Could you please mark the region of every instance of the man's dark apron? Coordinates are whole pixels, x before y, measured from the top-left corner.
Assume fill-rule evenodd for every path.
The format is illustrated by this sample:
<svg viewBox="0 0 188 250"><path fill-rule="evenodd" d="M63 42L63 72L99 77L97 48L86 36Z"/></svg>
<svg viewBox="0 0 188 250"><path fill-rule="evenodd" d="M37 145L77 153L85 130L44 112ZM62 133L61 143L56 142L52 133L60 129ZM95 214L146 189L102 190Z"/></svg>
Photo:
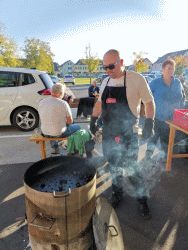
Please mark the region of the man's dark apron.
<svg viewBox="0 0 188 250"><path fill-rule="evenodd" d="M103 130L103 154L110 164L110 171L114 176L116 180L120 174L121 176L122 168L126 167L131 168L135 168L138 155L138 137L136 133L133 133L133 127L136 123L137 119L133 114L130 109L128 103L126 89L126 73L125 71L124 82L124 87L114 87L108 86L109 78L106 85L101 98L102 102L102 108ZM115 181L114 183L119 181Z"/></svg>
<svg viewBox="0 0 188 250"><path fill-rule="evenodd" d="M133 146L135 150L135 143L138 151L138 142L137 135L133 133L133 127L136 123L137 118L133 114L130 109L128 103L126 89L126 73L125 71L124 82L124 87L112 87L108 86L109 78L106 85L101 98L102 100L102 108L103 130L103 150L104 154L107 158L109 160L113 154L114 147L116 147L120 144L123 151L127 151L127 148ZM139 151L135 152L137 158L137 152Z"/></svg>

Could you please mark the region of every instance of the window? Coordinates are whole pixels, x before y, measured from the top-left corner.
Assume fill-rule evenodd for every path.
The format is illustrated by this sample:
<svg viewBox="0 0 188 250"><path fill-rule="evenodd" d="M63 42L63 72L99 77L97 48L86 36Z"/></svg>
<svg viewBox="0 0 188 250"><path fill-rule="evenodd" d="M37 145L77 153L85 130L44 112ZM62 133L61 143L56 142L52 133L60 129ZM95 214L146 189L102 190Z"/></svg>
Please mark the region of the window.
<svg viewBox="0 0 188 250"><path fill-rule="evenodd" d="M49 75L45 73L41 74L39 76L42 81L46 87L46 88L50 88L48 89L52 88L53 84L53 83Z"/></svg>
<svg viewBox="0 0 188 250"><path fill-rule="evenodd" d="M0 87L13 87L18 86L18 77L19 75L17 73L13 72L5 72L1 71L0 74Z"/></svg>
<svg viewBox="0 0 188 250"><path fill-rule="evenodd" d="M32 74L30 74L22 73L20 76L20 86L22 86L30 84L35 83L35 80Z"/></svg>

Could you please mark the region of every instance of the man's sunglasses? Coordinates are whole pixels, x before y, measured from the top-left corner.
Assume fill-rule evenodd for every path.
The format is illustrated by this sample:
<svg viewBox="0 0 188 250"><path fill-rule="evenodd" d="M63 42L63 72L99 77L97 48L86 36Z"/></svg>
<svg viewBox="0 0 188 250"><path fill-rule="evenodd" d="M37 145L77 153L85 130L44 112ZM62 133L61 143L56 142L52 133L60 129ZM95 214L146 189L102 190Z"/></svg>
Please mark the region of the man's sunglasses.
<svg viewBox="0 0 188 250"><path fill-rule="evenodd" d="M109 64L108 66L103 65L103 69L106 71L107 69L112 70L116 67L115 66L119 63L119 59L117 62L113 64Z"/></svg>

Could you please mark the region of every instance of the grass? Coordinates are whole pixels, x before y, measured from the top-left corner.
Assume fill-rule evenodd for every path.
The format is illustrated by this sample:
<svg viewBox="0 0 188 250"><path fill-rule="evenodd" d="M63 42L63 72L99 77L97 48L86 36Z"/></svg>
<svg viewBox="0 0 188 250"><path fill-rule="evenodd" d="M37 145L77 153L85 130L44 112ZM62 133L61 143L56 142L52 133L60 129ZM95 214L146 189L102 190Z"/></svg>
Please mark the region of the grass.
<svg viewBox="0 0 188 250"><path fill-rule="evenodd" d="M75 78L75 83L76 85L85 84L90 84L90 78ZM91 82L93 79L95 78L91 78Z"/></svg>
<svg viewBox="0 0 188 250"><path fill-rule="evenodd" d="M90 84L90 78L75 78L75 85L81 85L86 84ZM93 79L95 78L91 78L91 82ZM67 85L69 85L68 83ZM71 83L70 85L72 85ZM63 83L63 80L62 81Z"/></svg>

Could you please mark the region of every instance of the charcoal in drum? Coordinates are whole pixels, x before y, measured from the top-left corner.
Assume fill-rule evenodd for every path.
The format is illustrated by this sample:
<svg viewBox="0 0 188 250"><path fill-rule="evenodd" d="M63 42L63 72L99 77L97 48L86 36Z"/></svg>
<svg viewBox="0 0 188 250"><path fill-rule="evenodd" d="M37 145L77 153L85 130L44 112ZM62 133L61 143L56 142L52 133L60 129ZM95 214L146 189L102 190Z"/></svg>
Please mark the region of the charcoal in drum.
<svg viewBox="0 0 188 250"><path fill-rule="evenodd" d="M88 183L92 178L92 176L87 174L84 175L79 173L80 172L74 172L74 174L65 174L57 172L55 173L50 173L42 175L33 183L32 188L39 191L44 192L54 192L52 191L61 192L66 192L69 188L72 189L80 187Z"/></svg>
<svg viewBox="0 0 188 250"><path fill-rule="evenodd" d="M67 192L69 188L71 189L78 188L86 184L94 178L96 171L95 165L98 165L100 161L96 158L94 161L90 161L87 159L80 159L76 157L71 157L64 156L60 157L56 157L50 158L37 162L30 167L26 172L24 176L24 182L32 188L42 192Z"/></svg>

